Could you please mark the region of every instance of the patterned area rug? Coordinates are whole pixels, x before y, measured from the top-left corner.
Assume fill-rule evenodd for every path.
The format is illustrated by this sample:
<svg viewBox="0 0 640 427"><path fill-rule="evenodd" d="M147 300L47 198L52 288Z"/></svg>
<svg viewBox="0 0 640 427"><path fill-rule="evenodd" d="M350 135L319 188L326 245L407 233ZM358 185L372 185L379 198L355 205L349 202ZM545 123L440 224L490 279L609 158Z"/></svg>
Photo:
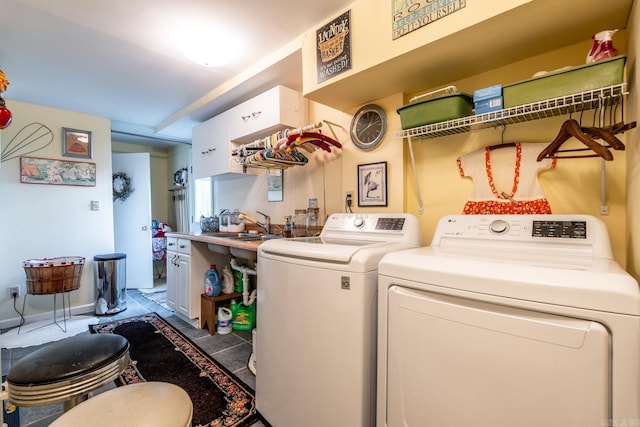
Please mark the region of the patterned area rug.
<svg viewBox="0 0 640 427"><path fill-rule="evenodd" d="M151 313L102 324L88 326L92 333L114 333L122 335L129 340L132 364L122 373L119 379L120 385L151 381L162 381L175 384L187 391L193 403L194 410L192 426L201 427L244 427L249 426L259 420L268 425L255 409L255 396L253 390L202 350L185 336L155 313Z"/></svg>

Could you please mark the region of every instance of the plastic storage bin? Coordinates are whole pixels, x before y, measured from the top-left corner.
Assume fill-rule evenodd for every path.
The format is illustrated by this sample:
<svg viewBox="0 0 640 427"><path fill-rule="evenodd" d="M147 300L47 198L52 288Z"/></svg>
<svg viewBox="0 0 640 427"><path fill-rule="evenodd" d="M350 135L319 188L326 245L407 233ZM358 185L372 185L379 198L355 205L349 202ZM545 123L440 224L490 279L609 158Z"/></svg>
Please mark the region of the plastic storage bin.
<svg viewBox="0 0 640 427"><path fill-rule="evenodd" d="M619 84L623 82L624 66L627 57L623 55L593 63L548 73L538 77L503 86L504 108L521 105L543 100Z"/></svg>
<svg viewBox="0 0 640 427"><path fill-rule="evenodd" d="M113 253L94 256L95 281L97 289L97 299L95 305L95 315L108 315L120 312L126 310L126 255L123 253Z"/></svg>
<svg viewBox="0 0 640 427"><path fill-rule="evenodd" d="M451 86L421 95L412 99L410 103L398 109L397 112L400 116L402 129L408 129L448 120L464 117L472 114L474 105L472 96L465 93L457 93L455 86ZM447 94L425 99L417 102L413 102L419 98L433 96L438 93L447 93Z"/></svg>

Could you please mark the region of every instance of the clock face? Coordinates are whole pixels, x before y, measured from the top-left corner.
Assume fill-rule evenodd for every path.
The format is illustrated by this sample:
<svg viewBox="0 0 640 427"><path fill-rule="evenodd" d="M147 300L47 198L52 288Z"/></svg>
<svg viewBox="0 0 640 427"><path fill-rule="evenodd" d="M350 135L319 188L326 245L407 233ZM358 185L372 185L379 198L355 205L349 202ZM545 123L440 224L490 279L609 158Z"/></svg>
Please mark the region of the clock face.
<svg viewBox="0 0 640 427"><path fill-rule="evenodd" d="M386 115L383 109L376 105L372 104L368 104L359 109L353 117L350 130L352 142L359 148L365 150L369 150L375 148L384 138L386 130Z"/></svg>

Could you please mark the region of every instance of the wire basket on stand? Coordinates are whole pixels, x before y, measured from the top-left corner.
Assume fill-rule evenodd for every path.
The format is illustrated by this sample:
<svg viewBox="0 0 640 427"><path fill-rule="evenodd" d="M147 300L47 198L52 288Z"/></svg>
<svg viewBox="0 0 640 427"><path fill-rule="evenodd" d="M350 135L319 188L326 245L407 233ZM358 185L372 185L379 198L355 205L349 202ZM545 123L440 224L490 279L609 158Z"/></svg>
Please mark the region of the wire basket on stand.
<svg viewBox="0 0 640 427"><path fill-rule="evenodd" d="M79 288L82 271L85 261L85 257L73 256L69 257L64 257L24 260L23 265L26 275L27 292L30 294L42 295L59 293L72 291Z"/></svg>
<svg viewBox="0 0 640 427"><path fill-rule="evenodd" d="M24 260L22 264L26 274L26 280L27 292L24 298L22 308L21 317L23 316L28 295L49 295L53 294L54 298L53 303L53 322L66 333L66 319L71 317L71 310L69 292L78 289L80 286L82 272L85 261L85 257L75 256ZM62 306L64 327L58 323L56 313L56 295L62 292ZM68 304L65 304L64 293L67 293ZM68 315L65 313L68 309Z"/></svg>

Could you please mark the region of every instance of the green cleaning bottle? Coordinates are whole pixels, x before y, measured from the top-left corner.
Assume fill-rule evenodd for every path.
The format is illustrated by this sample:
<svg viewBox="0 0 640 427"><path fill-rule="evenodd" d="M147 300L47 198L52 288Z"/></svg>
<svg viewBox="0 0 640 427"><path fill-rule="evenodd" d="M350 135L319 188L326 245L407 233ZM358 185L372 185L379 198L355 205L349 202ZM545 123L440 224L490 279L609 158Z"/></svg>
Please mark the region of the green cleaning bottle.
<svg viewBox="0 0 640 427"><path fill-rule="evenodd" d="M256 321L256 316L255 301L247 307L242 302L237 304L235 300L232 300L229 307L232 314L232 329L237 330L250 331L255 327Z"/></svg>
<svg viewBox="0 0 640 427"><path fill-rule="evenodd" d="M234 269L233 268L233 273L235 281L235 285L234 290L236 292L243 292L243 275L242 271Z"/></svg>

